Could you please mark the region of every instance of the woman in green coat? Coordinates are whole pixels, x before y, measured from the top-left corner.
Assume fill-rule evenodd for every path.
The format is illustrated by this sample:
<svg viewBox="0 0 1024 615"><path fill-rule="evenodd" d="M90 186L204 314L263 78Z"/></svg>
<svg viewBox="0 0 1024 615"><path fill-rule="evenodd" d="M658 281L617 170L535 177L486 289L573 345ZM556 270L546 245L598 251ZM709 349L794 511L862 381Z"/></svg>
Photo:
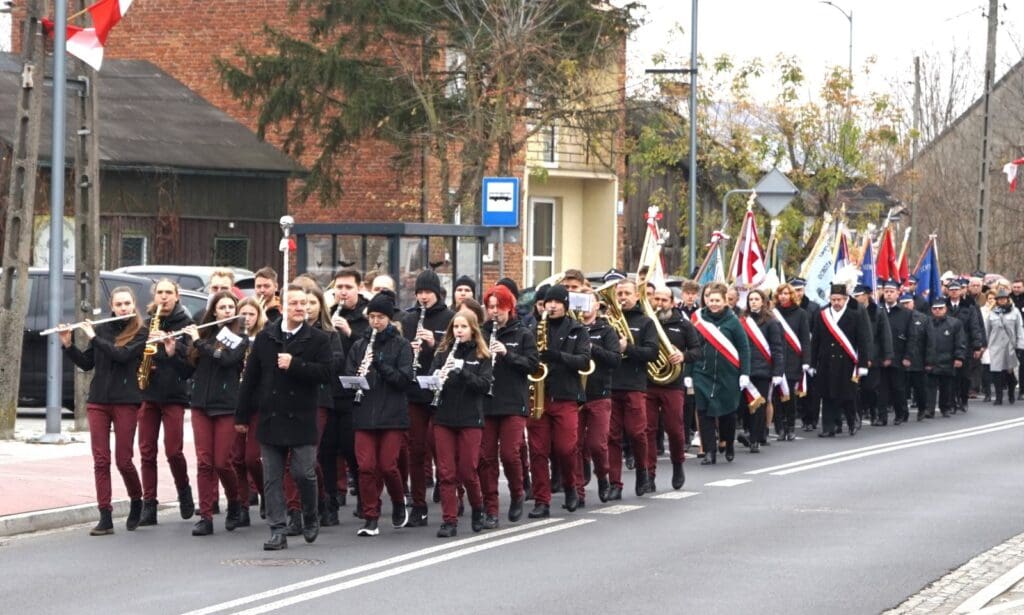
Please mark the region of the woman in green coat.
<svg viewBox="0 0 1024 615"><path fill-rule="evenodd" d="M727 287L718 281L707 285L703 290L704 307L696 312L693 317L694 324L701 334L703 357L693 365L693 379L700 434L705 453L702 465L715 464L719 437L726 442L726 459L731 462L734 457L734 442L736 427L736 414L743 388L749 383L750 353L746 334L734 312L728 308L726 300Z"/></svg>

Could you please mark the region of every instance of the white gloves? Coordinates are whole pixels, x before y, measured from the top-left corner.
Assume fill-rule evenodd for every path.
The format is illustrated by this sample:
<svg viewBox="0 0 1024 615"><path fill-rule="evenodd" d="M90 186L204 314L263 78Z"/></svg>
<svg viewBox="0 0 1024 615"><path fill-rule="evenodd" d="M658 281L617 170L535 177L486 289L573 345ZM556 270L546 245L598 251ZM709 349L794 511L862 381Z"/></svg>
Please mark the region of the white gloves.
<svg viewBox="0 0 1024 615"><path fill-rule="evenodd" d="M689 389L693 387L693 381L692 377L684 377L684 386Z"/></svg>
<svg viewBox="0 0 1024 615"><path fill-rule="evenodd" d="M803 372L808 373L813 371L809 364L803 364L802 367Z"/></svg>
<svg viewBox="0 0 1024 615"><path fill-rule="evenodd" d="M783 377L781 376L775 376L774 378L773 376L771 382L773 387L780 386L783 382Z"/></svg>
<svg viewBox="0 0 1024 615"><path fill-rule="evenodd" d="M739 386L741 390L745 389L746 387L750 385L750 380L749 376L744 374L745 375L740 375L739 380Z"/></svg>
<svg viewBox="0 0 1024 615"><path fill-rule="evenodd" d="M812 368L808 366L804 366L806 367L805 371L809 376L814 377L816 374L816 369Z"/></svg>
<svg viewBox="0 0 1024 615"><path fill-rule="evenodd" d="M867 376L869 371L868 368L861 367L857 369L858 373L858 376L863 377Z"/></svg>

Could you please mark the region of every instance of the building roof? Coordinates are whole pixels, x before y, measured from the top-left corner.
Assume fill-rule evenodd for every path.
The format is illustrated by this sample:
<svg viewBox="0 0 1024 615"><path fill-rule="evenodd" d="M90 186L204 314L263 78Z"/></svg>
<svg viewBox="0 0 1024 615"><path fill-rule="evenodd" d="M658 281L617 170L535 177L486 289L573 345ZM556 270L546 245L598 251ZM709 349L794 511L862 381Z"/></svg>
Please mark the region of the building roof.
<svg viewBox="0 0 1024 615"><path fill-rule="evenodd" d="M99 75L99 142L101 169L162 169L183 172L209 172L229 174L283 175L304 173L302 167L268 143L259 140L253 132L151 63L137 60L106 60ZM12 143L17 101L20 91L22 62L20 56L0 52L0 118L0 140ZM52 89L48 84L44 90L43 124L40 134L40 160L49 162L51 153L51 127ZM75 93L68 89L66 154L69 165L74 153Z"/></svg>

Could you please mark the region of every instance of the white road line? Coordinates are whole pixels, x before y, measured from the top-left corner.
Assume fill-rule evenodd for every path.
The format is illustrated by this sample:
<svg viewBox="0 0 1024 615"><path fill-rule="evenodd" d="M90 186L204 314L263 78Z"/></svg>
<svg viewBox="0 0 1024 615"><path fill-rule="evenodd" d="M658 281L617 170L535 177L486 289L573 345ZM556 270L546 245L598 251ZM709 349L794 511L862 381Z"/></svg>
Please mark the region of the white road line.
<svg viewBox="0 0 1024 615"><path fill-rule="evenodd" d="M700 494L700 492L686 491L672 491L652 496L652 499L678 500L698 495Z"/></svg>
<svg viewBox="0 0 1024 615"><path fill-rule="evenodd" d="M563 518L548 518L521 525L474 536L464 539L445 543L347 569L251 595L185 613L184 615L207 615L242 606L295 591L397 564L420 557L448 550L456 549L471 544L513 534L563 521Z"/></svg>
<svg viewBox="0 0 1024 615"><path fill-rule="evenodd" d="M732 487L752 482L750 479L722 479L722 480L706 483L705 482L705 486L712 487Z"/></svg>
<svg viewBox="0 0 1024 615"><path fill-rule="evenodd" d="M642 509L643 505L636 505L623 504L619 505L614 505L587 511L596 514L604 514L615 515L640 509Z"/></svg>
<svg viewBox="0 0 1024 615"><path fill-rule="evenodd" d="M877 444L859 448L846 450L815 457L745 472L748 475L756 475L768 473L773 473L777 470L835 458L896 445L935 439L955 434L964 433L985 429L1001 425L1014 424L1024 424L1024 416L1013 419L1005 420L978 426L901 440Z"/></svg>
<svg viewBox="0 0 1024 615"><path fill-rule="evenodd" d="M853 460L880 454L958 439L976 436L1019 427L1024 427L1024 423L1003 425L980 431L974 431L967 433L961 433L923 441L911 442L874 450L866 451L857 454L792 468L771 473L776 476L783 476Z"/></svg>
<svg viewBox="0 0 1024 615"><path fill-rule="evenodd" d="M597 520L585 518L508 537L407 564L355 579L322 588L235 613L235 615L256 615L273 611L371 583L431 566L448 562L456 559L488 550L595 522Z"/></svg>
<svg viewBox="0 0 1024 615"><path fill-rule="evenodd" d="M1016 566L979 591L955 609L953 614L960 614L975 613L987 605L993 600L1004 593L1024 578L1024 562Z"/></svg>

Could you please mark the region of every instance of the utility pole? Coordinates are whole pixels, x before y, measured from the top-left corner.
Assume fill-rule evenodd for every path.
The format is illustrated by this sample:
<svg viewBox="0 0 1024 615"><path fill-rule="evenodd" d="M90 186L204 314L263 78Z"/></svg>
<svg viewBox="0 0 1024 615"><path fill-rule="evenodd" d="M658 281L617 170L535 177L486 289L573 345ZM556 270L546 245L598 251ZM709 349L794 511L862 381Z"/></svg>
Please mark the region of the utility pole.
<svg viewBox="0 0 1024 615"><path fill-rule="evenodd" d="M991 130L990 102L995 70L996 38L998 23L998 0L989 0L989 6L987 15L988 23L986 57L983 100L983 129L981 149L981 163L979 183L980 200L977 215L977 237L976 270L986 270L988 262L988 230L986 224L986 216L989 205L990 197L988 186L990 162L989 155L990 146L989 142Z"/></svg>
<svg viewBox="0 0 1024 615"><path fill-rule="evenodd" d="M31 253L40 132L42 117L43 68L45 59L40 16L40 0L27 0L22 40L22 60L21 91L18 99L11 156L10 181L0 281L0 356L4 357L0 364L0 439L13 439L16 420L24 328L28 305L28 270Z"/></svg>
<svg viewBox="0 0 1024 615"><path fill-rule="evenodd" d="M916 172L916 159L919 149L922 111L921 106L921 64L919 56L914 56L914 86L913 109L913 128L911 168L911 186L910 221L911 234L908 248L911 254L916 253L914 249L914 238L913 229L917 226L916 213L916 185L917 181Z"/></svg>

